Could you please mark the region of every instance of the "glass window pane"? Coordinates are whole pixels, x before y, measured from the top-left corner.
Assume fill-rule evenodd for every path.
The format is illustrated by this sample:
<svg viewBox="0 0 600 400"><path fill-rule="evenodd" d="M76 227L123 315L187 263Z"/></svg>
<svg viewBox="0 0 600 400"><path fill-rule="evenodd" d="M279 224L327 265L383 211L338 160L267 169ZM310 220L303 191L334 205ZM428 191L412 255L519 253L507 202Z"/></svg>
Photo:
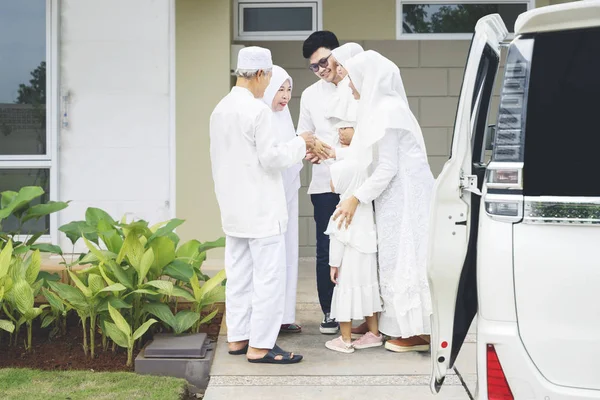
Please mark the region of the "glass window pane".
<svg viewBox="0 0 600 400"><path fill-rule="evenodd" d="M265 32L288 31L313 31L313 7L272 7L264 8L243 8L244 27L244 32Z"/></svg>
<svg viewBox="0 0 600 400"><path fill-rule="evenodd" d="M11 0L0 0L0 72L0 132L0 155L33 155L46 154L46 0L15 1Z"/></svg>
<svg viewBox="0 0 600 400"><path fill-rule="evenodd" d="M600 54L598 50L600 41L600 28L542 33L535 36L527 106L523 179L525 196L579 196L600 197L600 165L598 161L598 150L600 146L600 126L598 118L600 107Z"/></svg>
<svg viewBox="0 0 600 400"><path fill-rule="evenodd" d="M406 4L402 6L403 16L403 33L407 34L414 33L473 33L476 24L479 19L487 15L496 13L500 14L510 32L514 31L514 24L519 14L527 11L527 4L522 3L520 4Z"/></svg>
<svg viewBox="0 0 600 400"><path fill-rule="evenodd" d="M49 169L2 169L0 172L0 193L8 190L17 191L21 188L27 186L39 186L43 188L45 193L42 197L32 202L33 205L49 201L49 195L50 173ZM30 220L19 230L18 222L15 218L11 217L0 221L1 227L0 231L9 232L19 232L25 235L29 235L41 232L48 233L49 225L49 217L43 218L37 221Z"/></svg>

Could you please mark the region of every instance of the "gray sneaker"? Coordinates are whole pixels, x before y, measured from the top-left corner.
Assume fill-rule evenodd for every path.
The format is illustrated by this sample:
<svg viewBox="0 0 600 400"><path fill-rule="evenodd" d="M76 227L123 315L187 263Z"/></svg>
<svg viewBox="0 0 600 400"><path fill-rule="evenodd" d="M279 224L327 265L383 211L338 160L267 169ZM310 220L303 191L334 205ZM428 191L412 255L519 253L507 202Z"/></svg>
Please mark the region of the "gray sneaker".
<svg viewBox="0 0 600 400"><path fill-rule="evenodd" d="M339 325L336 320L330 317L330 313L326 313L323 320L320 325L320 332L323 334L331 334L329 335L337 334L339 331Z"/></svg>

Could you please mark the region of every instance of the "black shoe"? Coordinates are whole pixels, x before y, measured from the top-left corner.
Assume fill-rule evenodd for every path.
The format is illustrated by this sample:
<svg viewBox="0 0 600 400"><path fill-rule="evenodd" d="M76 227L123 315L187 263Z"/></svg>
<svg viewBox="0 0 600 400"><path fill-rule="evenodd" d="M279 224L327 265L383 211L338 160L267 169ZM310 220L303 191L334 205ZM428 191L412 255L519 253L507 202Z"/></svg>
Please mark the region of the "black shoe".
<svg viewBox="0 0 600 400"><path fill-rule="evenodd" d="M320 332L323 334L337 334L339 330L339 325L336 321L335 319L330 318L330 314L326 313L322 322L320 325Z"/></svg>

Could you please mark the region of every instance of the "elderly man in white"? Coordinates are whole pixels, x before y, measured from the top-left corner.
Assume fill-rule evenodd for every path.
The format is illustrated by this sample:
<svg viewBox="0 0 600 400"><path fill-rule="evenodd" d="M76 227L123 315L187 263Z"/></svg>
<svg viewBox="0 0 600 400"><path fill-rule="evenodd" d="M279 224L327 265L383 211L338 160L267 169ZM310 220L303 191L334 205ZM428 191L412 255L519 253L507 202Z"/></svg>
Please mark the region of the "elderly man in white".
<svg viewBox="0 0 600 400"><path fill-rule="evenodd" d="M215 190L221 213L223 231L226 235L225 264L227 276L226 300L229 353L235 355L245 354L249 362L260 363L292 364L302 360L302 356L282 350L275 344L283 318L286 281L286 255L284 235L288 221L286 201L281 171L301 161L314 144L315 138L309 133L300 135L287 142L279 143L271 128L272 111L261 99L270 81L273 64L270 51L259 47L248 47L239 51L236 86L217 105L210 118L210 152Z"/></svg>

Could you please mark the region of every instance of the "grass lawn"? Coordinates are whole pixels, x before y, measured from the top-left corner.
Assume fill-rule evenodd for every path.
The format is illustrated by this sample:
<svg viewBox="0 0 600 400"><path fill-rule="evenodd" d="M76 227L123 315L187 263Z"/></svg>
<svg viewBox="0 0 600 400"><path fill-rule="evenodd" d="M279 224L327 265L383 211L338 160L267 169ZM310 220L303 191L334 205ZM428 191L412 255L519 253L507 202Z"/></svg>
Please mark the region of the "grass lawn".
<svg viewBox="0 0 600 400"><path fill-rule="evenodd" d="M186 384L185 380L175 378L140 375L124 372L111 373L105 372L75 371L42 371L27 369L0 369L0 399L7 400L17 399L22 400L69 400L92 399L96 400L107 399L113 400L122 399L127 400L134 399L179 400L184 392Z"/></svg>

